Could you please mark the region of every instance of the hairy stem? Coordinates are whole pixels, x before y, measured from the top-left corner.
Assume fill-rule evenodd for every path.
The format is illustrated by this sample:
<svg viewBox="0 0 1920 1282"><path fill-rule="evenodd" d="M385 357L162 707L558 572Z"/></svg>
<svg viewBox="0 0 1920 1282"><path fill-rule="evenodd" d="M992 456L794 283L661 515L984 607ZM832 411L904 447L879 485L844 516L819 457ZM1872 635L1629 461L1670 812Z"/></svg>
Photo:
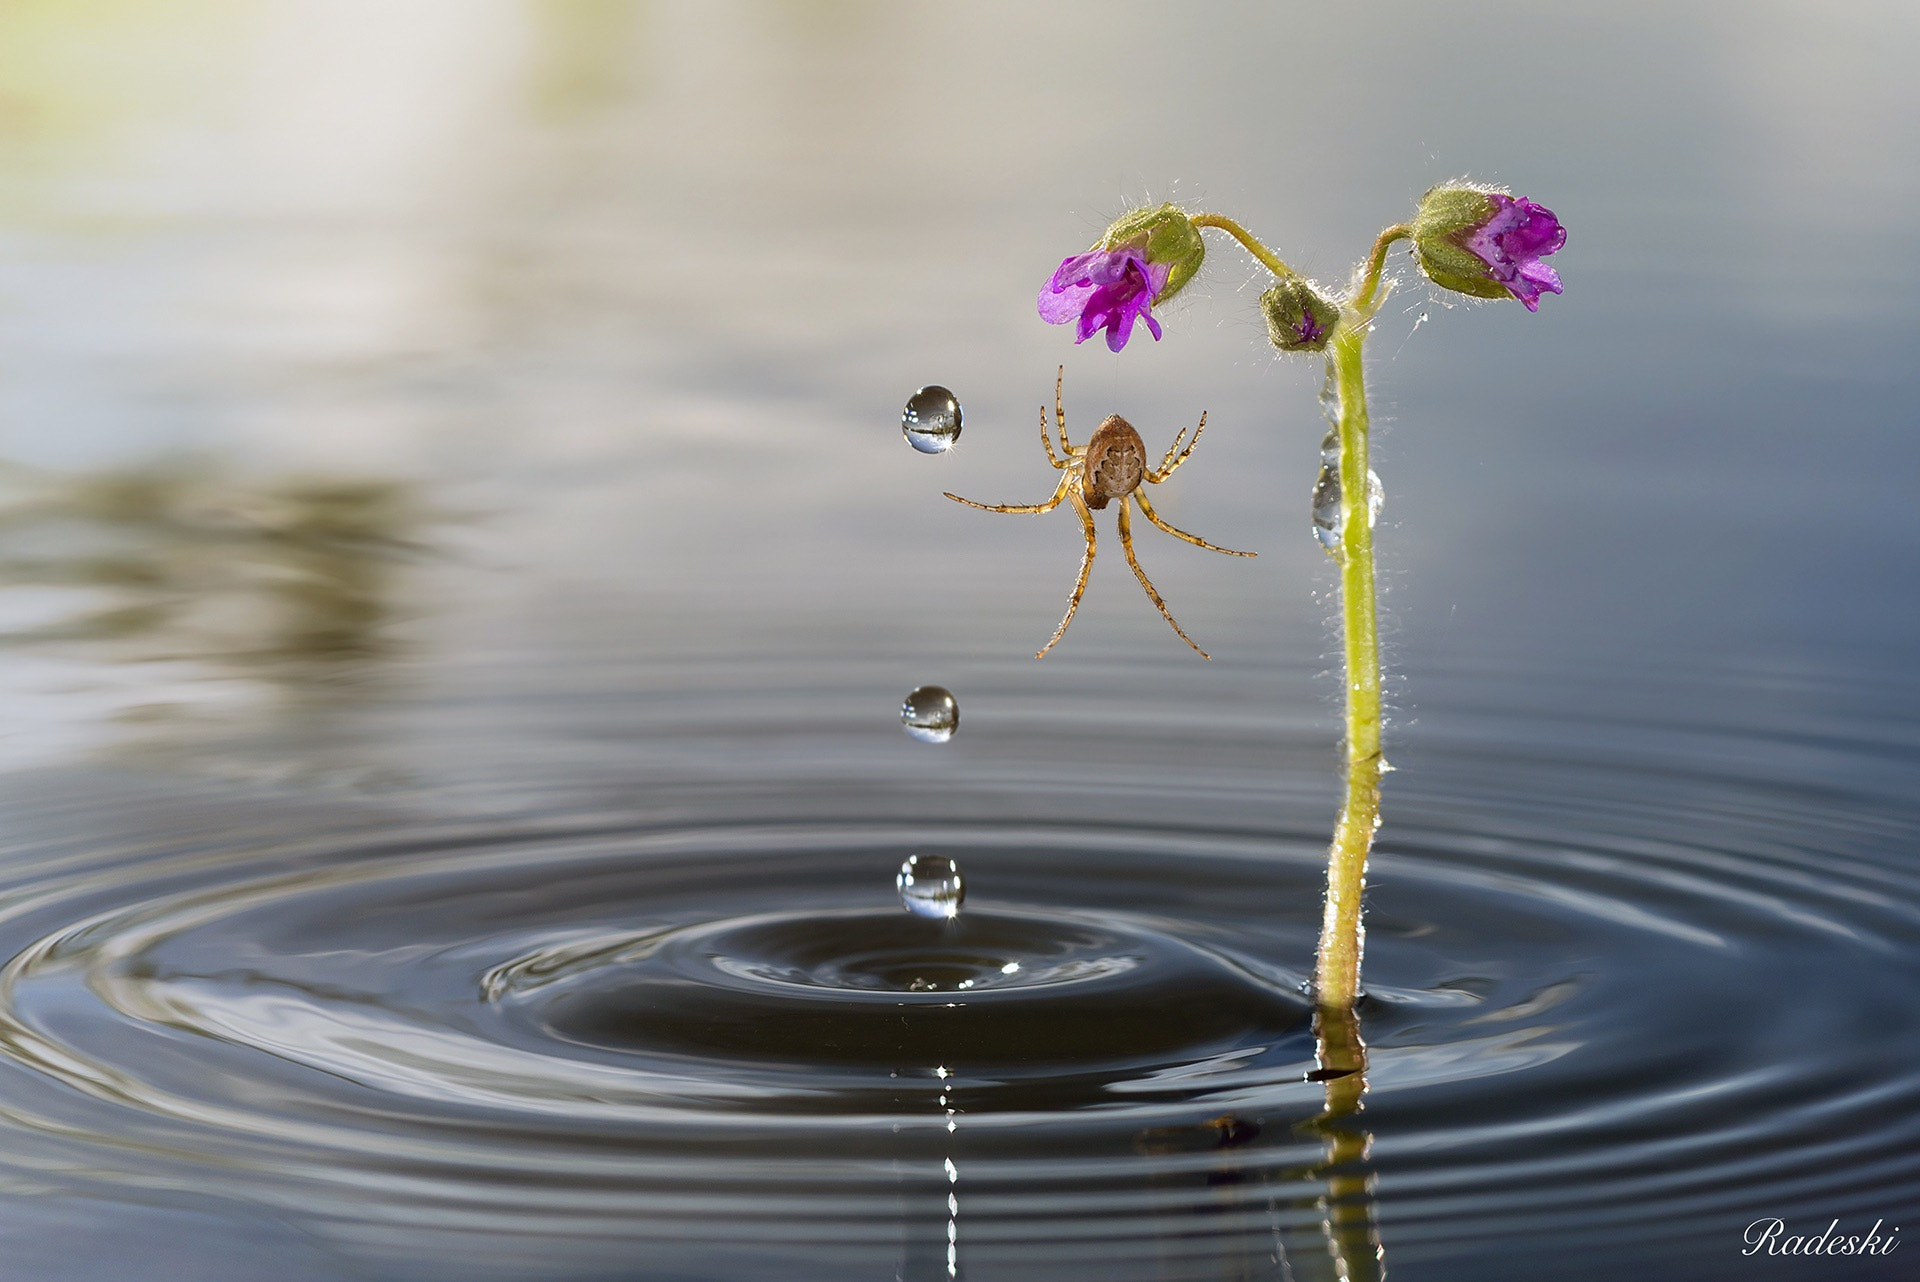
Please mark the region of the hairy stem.
<svg viewBox="0 0 1920 1282"><path fill-rule="evenodd" d="M1297 274L1269 248L1250 233L1236 221L1223 215L1202 213L1191 217L1190 221L1196 227L1221 229L1233 237L1257 260L1278 278L1285 279Z"/></svg>
<svg viewBox="0 0 1920 1282"><path fill-rule="evenodd" d="M1348 307L1325 352L1338 397L1339 472L1341 483L1341 540L1338 547L1345 669L1345 786L1343 804L1330 850L1324 918L1316 962L1315 999L1320 1008L1349 1009L1357 998L1364 934L1361 918L1366 862L1379 820L1380 782L1384 767L1381 751L1381 699L1368 467L1368 421L1361 356L1370 313ZM1384 253L1385 235L1374 251L1376 263Z"/></svg>
<svg viewBox="0 0 1920 1282"><path fill-rule="evenodd" d="M1365 264L1351 304L1364 316L1371 316L1386 254L1394 241L1412 236L1412 228L1404 223L1386 228L1377 239Z"/></svg>

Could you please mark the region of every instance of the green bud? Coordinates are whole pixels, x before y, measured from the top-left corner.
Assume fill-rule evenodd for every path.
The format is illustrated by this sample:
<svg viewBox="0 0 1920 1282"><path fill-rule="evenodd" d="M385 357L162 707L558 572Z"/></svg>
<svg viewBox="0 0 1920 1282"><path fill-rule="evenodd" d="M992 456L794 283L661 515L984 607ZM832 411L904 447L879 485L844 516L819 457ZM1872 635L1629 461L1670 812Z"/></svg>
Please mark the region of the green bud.
<svg viewBox="0 0 1920 1282"><path fill-rule="evenodd" d="M1097 248L1110 251L1130 247L1140 250L1151 264L1168 264L1170 270L1165 283L1152 301L1158 303L1171 298L1197 273L1204 259L1205 246L1199 230L1182 210L1169 203L1157 207L1131 211L1113 223L1102 236Z"/></svg>
<svg viewBox="0 0 1920 1282"><path fill-rule="evenodd" d="M1325 348L1340 315L1340 306L1322 294L1303 278L1293 276L1281 280L1260 296L1259 303L1267 324L1270 341L1281 352L1317 352Z"/></svg>
<svg viewBox="0 0 1920 1282"><path fill-rule="evenodd" d="M1488 222L1498 210L1489 190L1465 185L1436 186L1424 195L1412 226L1412 239L1416 261L1426 276L1441 287L1481 298L1504 299L1513 296L1507 286L1490 276L1487 261L1464 246L1465 238Z"/></svg>

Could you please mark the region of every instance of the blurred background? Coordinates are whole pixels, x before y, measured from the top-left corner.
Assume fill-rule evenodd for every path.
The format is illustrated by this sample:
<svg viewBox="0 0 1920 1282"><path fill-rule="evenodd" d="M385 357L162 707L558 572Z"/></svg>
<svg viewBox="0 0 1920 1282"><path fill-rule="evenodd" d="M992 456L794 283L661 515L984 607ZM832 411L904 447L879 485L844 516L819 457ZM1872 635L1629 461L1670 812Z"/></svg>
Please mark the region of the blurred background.
<svg viewBox="0 0 1920 1282"><path fill-rule="evenodd" d="M1525 310L1435 297L1406 265L1372 343L1388 630L1401 718L1418 716L1421 670L1530 664L1576 684L1618 670L1905 673L1916 613L1915 292L1920 10L1903 3L1197 5L519 0L5 0L0 6L0 600L5 762L41 763L185 726L304 716L613 665L758 656L804 687L814 659L872 664L878 689L904 689L938 664L1031 655L1057 621L1080 547L1072 519L987 517L939 496L1032 502L1050 487L1034 424L1063 361L1070 422L1123 412L1156 448L1207 409L1205 444L1159 502L1168 519L1261 559L1212 558L1144 530L1141 559L1218 668L1326 661L1331 575L1307 522L1321 427L1313 362L1273 357L1253 303L1263 277L1234 246L1215 242L1203 277L1119 357L1037 320L1032 299L1051 269L1133 204L1167 199L1236 216L1330 284L1434 182L1466 174L1541 200L1569 226L1564 295ZM1098 563L1080 620L1043 670L1112 655L1194 664L1113 558ZM900 440L898 412L915 387L952 386L968 415L955 452L923 458Z"/></svg>
<svg viewBox="0 0 1920 1282"><path fill-rule="evenodd" d="M1630 907L1683 885L1742 886L1789 851L1781 903L1910 905L1920 530L1915 296L1920 295L1920 7L1908 0L1175 4L757 0L0 0L0 784L0 901L11 914L69 859L101 861L61 931L172 851L420 849L530 828L716 821L753 831L851 813L904 826L1052 824L1089 844L1136 823L1149 845L1218 827L1317 849L1335 783L1334 577L1308 517L1322 434L1316 362L1273 355L1255 301L1267 278L1232 244L1118 356L1037 319L1034 296L1055 267L1130 207L1167 200L1236 217L1329 286L1434 183L1467 175L1551 207L1570 231L1540 312L1435 295L1405 261L1370 345L1394 780L1373 902L1416 904L1504 833L1538 858L1542 903L1573 902L1587 833L1621 827ZM1553 1196L1578 1173L1580 1232L1635 1226L1587 1262L1599 1277L1688 1210L1666 1177L1753 1215L1897 1214L1910 1169L1911 1021L1893 954L1798 950L1784 909L1682 1003L1661 951L1538 931L1551 966L1619 977L1580 1026L1605 1053L1479 1096L1372 1096L1395 1267L1498 1240L1578 1270L1559 1227L1468 1215L1472 1183ZM375 1276L331 1259L299 1271L318 1211L300 1184L200 1163L195 1133L177 1159L115 1095L83 1144L62 1111L84 1096L12 1062L0 1243L34 1277L259 1278ZM1074 436L1118 411L1158 450L1207 411L1199 450L1153 501L1171 522L1258 560L1212 556L1142 527L1139 558L1212 665L1192 655L1142 597L1110 536L1073 629L1040 665L1082 549L1073 516L991 516L946 501L1034 502L1054 484L1035 429L1061 364ZM517 1265L411 1238L384 1179L268 1153L349 1185L339 1237L397 1251L394 1276ZM957 449L926 457L901 439L901 406L924 383L952 387L967 413ZM903 693L936 682L958 693L968 728L946 749L911 744L894 720ZM1509 908L1461 877L1466 957L1534 920ZM417 904L378 917L408 939L363 959L401 984L422 982L411 933L440 919ZM626 1251L569 1223L529 1246L525 1276L552 1276L554 1246ZM273 953L241 920L210 947L209 974ZM1027 872L1079 903L1074 863L1044 842ZM354 950L297 936L288 974L317 973ZM1663 1142L1667 1125L1726 1139L1722 1166ZM755 908L842 893L768 877ZM893 851L875 862L870 901L891 911ZM1470 1113L1494 1139L1448 1168ZM1736 1235L1684 1226L1720 1268ZM91 1007L76 985L48 1000L59 1021ZM217 1095L222 1078L190 1054L181 1073ZM284 1097L236 1077L243 1112ZM1014 888L973 873L976 906Z"/></svg>

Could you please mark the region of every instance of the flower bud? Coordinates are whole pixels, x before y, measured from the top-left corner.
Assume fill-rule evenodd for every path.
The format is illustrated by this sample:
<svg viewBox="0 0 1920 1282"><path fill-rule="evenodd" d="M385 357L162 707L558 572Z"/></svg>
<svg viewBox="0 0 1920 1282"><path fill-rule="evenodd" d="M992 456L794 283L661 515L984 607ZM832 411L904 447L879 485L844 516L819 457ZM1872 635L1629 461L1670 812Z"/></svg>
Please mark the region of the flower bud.
<svg viewBox="0 0 1920 1282"><path fill-rule="evenodd" d="M1137 248L1151 264L1168 266L1166 281L1153 296L1156 303L1172 298L1196 274L1204 259L1205 246L1199 230L1182 210L1169 203L1157 207L1134 210L1114 222L1101 237L1098 248L1109 251L1125 248Z"/></svg>
<svg viewBox="0 0 1920 1282"><path fill-rule="evenodd" d="M1340 314L1340 307L1322 294L1303 278L1292 276L1281 280L1260 296L1259 303L1267 324L1270 341L1281 352L1317 352L1325 348Z"/></svg>
<svg viewBox="0 0 1920 1282"><path fill-rule="evenodd" d="M1453 183L1430 190L1422 200L1411 231L1416 260L1427 277L1441 287L1483 298L1517 297L1531 312L1537 310L1540 292L1562 292L1558 274L1539 260L1563 247L1567 234L1551 211L1526 198L1514 198L1504 192Z"/></svg>

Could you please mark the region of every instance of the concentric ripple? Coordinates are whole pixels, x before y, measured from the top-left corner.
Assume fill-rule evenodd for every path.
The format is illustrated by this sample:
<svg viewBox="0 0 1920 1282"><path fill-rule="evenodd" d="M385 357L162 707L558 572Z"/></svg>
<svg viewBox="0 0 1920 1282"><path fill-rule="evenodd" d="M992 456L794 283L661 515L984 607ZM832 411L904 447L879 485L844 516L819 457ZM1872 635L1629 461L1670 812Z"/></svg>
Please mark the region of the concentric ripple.
<svg viewBox="0 0 1920 1282"><path fill-rule="evenodd" d="M35 844L36 814L72 824L56 780L12 802L20 844L0 909L0 1175L14 1188L259 1209L329 1243L345 1276L944 1276L947 1245L980 1276L1264 1277L1452 1259L1491 1239L1528 1251L1653 1249L1717 1259L1753 1218L1897 1217L1920 1201L1920 898L1914 809L1876 781L1912 742L1909 725L1884 722L1871 760L1827 739L1691 724L1462 711L1449 738L1410 736L1372 880L1363 1076L1331 1072L1302 990L1317 925L1324 796L1287 762L1314 742L1276 722L1265 757L1244 749L1260 728L1157 717L1153 738L1191 773L1115 765L1083 751L1056 707L999 723L990 692L936 798L893 765L897 731L871 746L808 709L843 785L762 768L749 789L656 770L640 806L565 802L515 819L451 820L426 791L412 810L102 775L86 779L87 841ZM947 855L968 870L969 906L951 923L903 913L891 877L910 852ZM750 765L756 747L723 716L691 729L680 707L680 738L695 754L732 741ZM1066 762L1039 779L1008 752Z"/></svg>

